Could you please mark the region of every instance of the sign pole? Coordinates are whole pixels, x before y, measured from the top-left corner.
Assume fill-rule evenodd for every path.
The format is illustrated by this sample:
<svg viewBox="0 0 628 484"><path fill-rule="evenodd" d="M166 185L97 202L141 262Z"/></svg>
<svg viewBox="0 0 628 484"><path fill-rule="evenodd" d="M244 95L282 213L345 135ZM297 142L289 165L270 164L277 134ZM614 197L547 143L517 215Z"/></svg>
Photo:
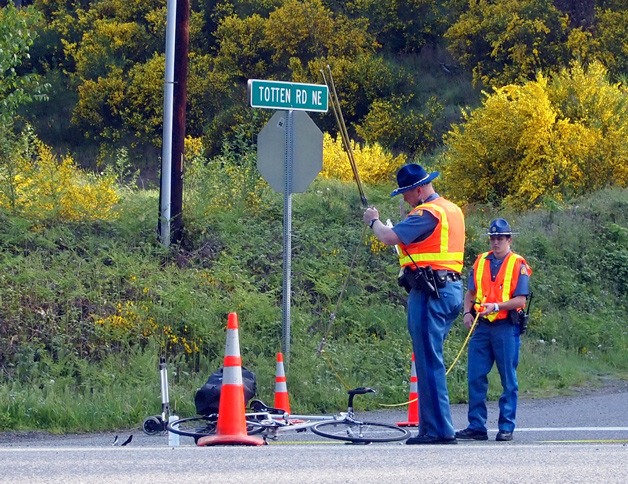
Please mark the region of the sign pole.
<svg viewBox="0 0 628 484"><path fill-rule="evenodd" d="M284 222L283 233L283 243L284 247L283 256L283 318L282 333L283 353L286 358L286 367L289 363L291 332L291 253L292 229L292 189L294 142L293 127L294 123L293 116L293 110L287 112L286 130L284 184L284 211L283 218Z"/></svg>

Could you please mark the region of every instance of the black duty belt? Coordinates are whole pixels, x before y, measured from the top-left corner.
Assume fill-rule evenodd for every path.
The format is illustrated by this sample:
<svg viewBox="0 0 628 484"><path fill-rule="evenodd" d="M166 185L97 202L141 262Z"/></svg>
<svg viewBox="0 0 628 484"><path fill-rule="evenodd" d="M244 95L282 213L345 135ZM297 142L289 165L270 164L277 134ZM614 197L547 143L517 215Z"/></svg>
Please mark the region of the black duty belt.
<svg viewBox="0 0 628 484"><path fill-rule="evenodd" d="M461 280L461 274L456 272L448 271L446 273L447 280L454 282ZM442 271L436 271L441 277L442 277Z"/></svg>

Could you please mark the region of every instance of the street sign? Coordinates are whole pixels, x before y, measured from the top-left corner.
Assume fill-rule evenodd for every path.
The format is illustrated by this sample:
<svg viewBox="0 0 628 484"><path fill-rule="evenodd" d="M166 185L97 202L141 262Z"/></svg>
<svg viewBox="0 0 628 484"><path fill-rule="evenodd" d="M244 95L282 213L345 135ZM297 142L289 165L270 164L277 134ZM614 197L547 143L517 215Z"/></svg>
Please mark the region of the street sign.
<svg viewBox="0 0 628 484"><path fill-rule="evenodd" d="M328 87L323 85L251 79L248 82L248 91L251 107L258 108L293 110L323 112L327 112L328 108Z"/></svg>
<svg viewBox="0 0 628 484"><path fill-rule="evenodd" d="M293 116L293 134L288 133L287 121L288 113L284 111L277 111L259 133L257 143L257 166L260 173L276 192L285 193L285 182L287 162L286 158L288 154L286 153L287 136L291 136L293 145L290 163L291 169L291 193L303 193L322 169L322 133L306 112L294 111Z"/></svg>

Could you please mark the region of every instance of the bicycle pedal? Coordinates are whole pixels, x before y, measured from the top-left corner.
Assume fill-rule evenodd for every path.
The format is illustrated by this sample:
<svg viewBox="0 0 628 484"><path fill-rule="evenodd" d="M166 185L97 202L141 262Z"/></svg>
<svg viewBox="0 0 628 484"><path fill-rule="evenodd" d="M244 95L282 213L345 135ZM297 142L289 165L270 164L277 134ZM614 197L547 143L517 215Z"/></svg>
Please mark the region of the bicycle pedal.
<svg viewBox="0 0 628 484"><path fill-rule="evenodd" d="M307 432L307 428L300 428L302 429L297 429L296 432L297 433Z"/></svg>

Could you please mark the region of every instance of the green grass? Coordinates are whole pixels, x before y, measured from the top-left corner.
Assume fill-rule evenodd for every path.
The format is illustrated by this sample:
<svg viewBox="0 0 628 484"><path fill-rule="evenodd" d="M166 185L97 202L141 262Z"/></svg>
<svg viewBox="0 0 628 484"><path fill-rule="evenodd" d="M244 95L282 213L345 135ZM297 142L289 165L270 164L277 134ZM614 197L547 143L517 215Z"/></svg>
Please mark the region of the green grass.
<svg viewBox="0 0 628 484"><path fill-rule="evenodd" d="M171 405L180 416L194 414L194 392L223 362L227 313L239 313L242 363L257 374L259 398L273 401L275 356L282 347L282 197L264 185L250 184L251 177L243 172L235 195L224 190L225 175L205 173L188 198L184 244L167 250L158 244L156 230L157 192L126 190L118 221L92 224L34 223L0 212L0 430L43 429L54 432L102 430L140 425L144 418L161 412L158 358L166 355L169 365ZM406 401L408 396L411 348L406 326L405 295L396 283L397 263L391 248L374 253L362 224L360 201L353 185L317 179L305 193L293 196L293 222L291 350L286 366L292 408L298 411L332 411L344 407L346 388L366 384L379 390L375 396L358 403L372 408ZM628 372L626 328L628 247L628 190L608 190L568 206L522 214L503 213L520 232L513 247L532 264L534 297L529 333L523 339L519 374L521 395L543 396L563 393L606 376L626 379ZM484 229L498 211L476 207L467 213L467 268L478 251L487 249ZM398 219L398 201L389 198L390 187L367 187L369 202L377 205L383 218ZM452 403L466 402L466 350L448 376ZM446 343L445 356L450 366L467 334L459 320ZM491 374L490 398L497 398L501 390L495 372Z"/></svg>

